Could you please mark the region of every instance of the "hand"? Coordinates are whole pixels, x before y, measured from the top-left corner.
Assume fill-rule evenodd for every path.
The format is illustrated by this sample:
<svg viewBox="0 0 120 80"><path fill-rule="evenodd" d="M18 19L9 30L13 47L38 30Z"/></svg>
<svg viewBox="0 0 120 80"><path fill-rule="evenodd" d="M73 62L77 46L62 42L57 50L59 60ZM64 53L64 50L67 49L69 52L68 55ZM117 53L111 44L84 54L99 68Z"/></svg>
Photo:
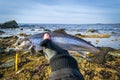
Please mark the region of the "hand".
<svg viewBox="0 0 120 80"><path fill-rule="evenodd" d="M44 40L40 43L41 47L42 45L43 53L48 60L49 60L54 56L56 56L62 54L69 54L68 51L63 49L57 45L53 42L52 43L51 37L49 33L45 33L43 37Z"/></svg>

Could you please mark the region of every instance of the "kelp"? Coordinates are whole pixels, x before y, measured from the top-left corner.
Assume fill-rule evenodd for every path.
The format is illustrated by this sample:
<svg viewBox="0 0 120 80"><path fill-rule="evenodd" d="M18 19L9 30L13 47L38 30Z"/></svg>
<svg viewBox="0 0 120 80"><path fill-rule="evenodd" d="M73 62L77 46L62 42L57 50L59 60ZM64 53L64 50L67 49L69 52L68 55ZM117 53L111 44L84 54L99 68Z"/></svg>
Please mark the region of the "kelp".
<svg viewBox="0 0 120 80"><path fill-rule="evenodd" d="M41 55L31 55L29 51L27 52L20 51L16 51L16 52L9 53L11 52L5 52L4 54L0 54L0 67L1 65L4 67L0 68L0 80L47 80L51 72L49 64L45 57ZM93 61L94 62L89 61L84 58L81 57L81 55L73 51L71 55L77 60L79 69L83 76L84 76L85 80L120 80L120 57L119 59L120 50L116 50L111 48L109 48L110 49L108 53L106 53L104 58L105 58L104 64L100 64ZM11 43L6 43L7 41L12 41L12 40L9 39L15 39L13 40L12 44L17 40L13 37L12 38L8 38L0 39L1 45L3 45L4 48L12 46ZM15 54L18 53L18 71L15 71L15 65L14 67L15 58ZM104 51L103 52L107 50L108 48L103 47L104 48L100 48ZM6 41L2 41L3 40L7 40ZM10 65L7 65L8 64ZM5 67L6 66L8 67Z"/></svg>

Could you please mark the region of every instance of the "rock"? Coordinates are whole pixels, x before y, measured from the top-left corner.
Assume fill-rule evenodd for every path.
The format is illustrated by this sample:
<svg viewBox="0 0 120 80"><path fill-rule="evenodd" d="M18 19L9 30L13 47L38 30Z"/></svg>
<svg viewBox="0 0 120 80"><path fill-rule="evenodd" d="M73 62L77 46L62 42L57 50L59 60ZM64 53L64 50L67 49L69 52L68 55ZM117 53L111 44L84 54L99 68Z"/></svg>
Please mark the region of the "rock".
<svg viewBox="0 0 120 80"><path fill-rule="evenodd" d="M10 20L12 21L8 21L2 24L1 24L0 28L18 28L19 27L16 21L14 20Z"/></svg>
<svg viewBox="0 0 120 80"><path fill-rule="evenodd" d="M53 32L56 32L66 34L67 34L65 31L65 29L58 29Z"/></svg>
<svg viewBox="0 0 120 80"><path fill-rule="evenodd" d="M84 37L86 36L79 33L74 35L77 37L80 38L82 37Z"/></svg>
<svg viewBox="0 0 120 80"><path fill-rule="evenodd" d="M23 30L23 28L19 29L22 30Z"/></svg>
<svg viewBox="0 0 120 80"><path fill-rule="evenodd" d="M85 32L90 33L88 32L93 33L99 33L98 30L93 29L89 29Z"/></svg>
<svg viewBox="0 0 120 80"><path fill-rule="evenodd" d="M75 34L75 36L82 36L82 34L78 33L80 34Z"/></svg>
<svg viewBox="0 0 120 80"><path fill-rule="evenodd" d="M115 32L111 32L111 34L118 34Z"/></svg>
<svg viewBox="0 0 120 80"><path fill-rule="evenodd" d="M75 34L76 37L81 38L108 38L112 35L108 34L104 34L94 33L92 34L82 34L84 35L79 34Z"/></svg>
<svg viewBox="0 0 120 80"><path fill-rule="evenodd" d="M43 28L45 27L39 27L41 28L37 31L44 31L51 32L51 30L47 29Z"/></svg>
<svg viewBox="0 0 120 80"><path fill-rule="evenodd" d="M99 43L99 40L96 40L96 43Z"/></svg>
<svg viewBox="0 0 120 80"><path fill-rule="evenodd" d="M46 31L50 32L52 30L46 29L43 30Z"/></svg>
<svg viewBox="0 0 120 80"><path fill-rule="evenodd" d="M35 29L31 29L31 31L35 31Z"/></svg>
<svg viewBox="0 0 120 80"><path fill-rule="evenodd" d="M6 32L0 30L0 35Z"/></svg>
<svg viewBox="0 0 120 80"><path fill-rule="evenodd" d="M40 27L42 29L46 29L44 27Z"/></svg>

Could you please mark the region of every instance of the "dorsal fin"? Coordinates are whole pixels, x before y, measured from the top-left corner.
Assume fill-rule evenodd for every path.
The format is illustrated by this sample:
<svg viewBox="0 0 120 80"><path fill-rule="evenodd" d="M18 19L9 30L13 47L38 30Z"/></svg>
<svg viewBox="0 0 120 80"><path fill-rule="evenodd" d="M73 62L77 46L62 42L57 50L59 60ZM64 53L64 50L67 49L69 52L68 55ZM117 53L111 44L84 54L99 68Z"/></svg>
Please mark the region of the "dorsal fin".
<svg viewBox="0 0 120 80"><path fill-rule="evenodd" d="M67 34L64 28L60 29L59 29L52 31L55 32L60 33Z"/></svg>

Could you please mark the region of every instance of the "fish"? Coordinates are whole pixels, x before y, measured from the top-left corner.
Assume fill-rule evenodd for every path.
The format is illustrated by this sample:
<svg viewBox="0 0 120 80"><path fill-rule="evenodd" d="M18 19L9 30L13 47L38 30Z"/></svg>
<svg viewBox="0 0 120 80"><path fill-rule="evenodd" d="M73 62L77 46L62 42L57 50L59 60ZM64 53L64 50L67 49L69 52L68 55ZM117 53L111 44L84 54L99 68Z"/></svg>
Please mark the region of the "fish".
<svg viewBox="0 0 120 80"><path fill-rule="evenodd" d="M48 33L50 34L51 38L51 39L54 43L60 47L69 51L70 51L85 52L83 51L89 52L95 54L96 54L100 53L100 49L96 47L90 43L85 40L81 38L76 37L72 35L58 32L52 31L52 32L46 32ZM35 34L28 37L22 39L18 39L18 40L15 44L15 48L18 50L22 50L27 51L33 49L36 51L41 51L42 49L42 47L40 45L41 41L43 41L43 37L44 33L47 33L45 32L42 33L36 34Z"/></svg>

